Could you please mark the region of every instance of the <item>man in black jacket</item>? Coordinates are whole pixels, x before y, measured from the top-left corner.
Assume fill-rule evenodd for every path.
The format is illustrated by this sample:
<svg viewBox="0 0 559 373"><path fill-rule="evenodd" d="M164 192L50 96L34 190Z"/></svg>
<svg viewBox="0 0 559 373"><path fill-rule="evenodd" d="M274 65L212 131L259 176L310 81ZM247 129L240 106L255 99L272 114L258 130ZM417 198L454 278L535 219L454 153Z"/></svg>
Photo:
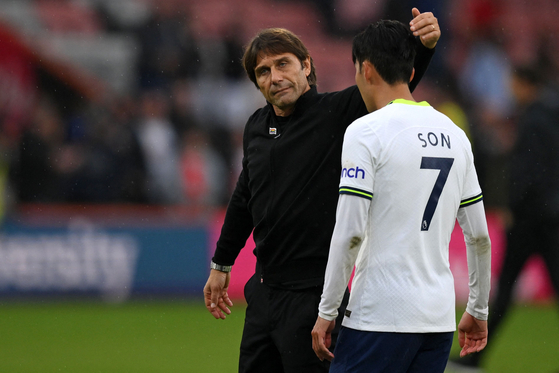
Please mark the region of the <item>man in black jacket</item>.
<svg viewBox="0 0 559 373"><path fill-rule="evenodd" d="M246 124L243 141L243 168L227 210L225 220L211 265L212 270L204 290L206 306L215 318L225 318L232 304L227 294L231 267L252 232L256 246L254 251L257 261L255 274L245 286L245 297L248 303L242 340L239 367L239 372L328 372L328 362L321 362L312 351L311 331L317 315L332 232L335 222L343 135L348 125L368 112L356 86L334 93L317 93L314 61L299 38L285 29L266 29L258 33L245 50L243 65L249 77L267 100L267 105L254 113ZM410 27L419 38L414 80L409 84L413 90L427 67L441 33L433 13L421 13L414 7Z"/></svg>

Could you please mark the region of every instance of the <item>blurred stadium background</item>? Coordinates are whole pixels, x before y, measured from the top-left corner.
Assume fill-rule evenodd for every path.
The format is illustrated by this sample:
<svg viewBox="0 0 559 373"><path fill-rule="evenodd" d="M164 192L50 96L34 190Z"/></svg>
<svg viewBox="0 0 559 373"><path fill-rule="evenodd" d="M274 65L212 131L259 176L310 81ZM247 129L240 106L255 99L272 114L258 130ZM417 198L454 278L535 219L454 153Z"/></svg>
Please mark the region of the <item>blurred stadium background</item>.
<svg viewBox="0 0 559 373"><path fill-rule="evenodd" d="M508 77L515 63L537 63L552 87L558 85L559 3L553 0L306 0L0 0L0 335L0 372L169 372L234 372L243 318L242 286L255 263L247 246L235 267L231 292L239 304L229 320L216 322L201 307L201 291L208 273L208 265L227 201L239 173L241 132L248 116L265 102L258 91L246 78L239 63L243 45L262 27L287 27L302 37L317 66L319 91L335 91L353 84L354 70L351 60L351 37L367 23L384 17L409 22L412 8L435 12L443 33L427 74L414 94L450 116L472 139L494 245L494 279L499 273L508 214L505 164L515 137L515 106L508 89ZM540 260L532 260L519 282L516 307L498 336L486 366L488 372L549 372L559 368L559 321L551 288ZM463 244L458 232L452 243L452 265L457 281L457 299L464 303L467 289Z"/></svg>

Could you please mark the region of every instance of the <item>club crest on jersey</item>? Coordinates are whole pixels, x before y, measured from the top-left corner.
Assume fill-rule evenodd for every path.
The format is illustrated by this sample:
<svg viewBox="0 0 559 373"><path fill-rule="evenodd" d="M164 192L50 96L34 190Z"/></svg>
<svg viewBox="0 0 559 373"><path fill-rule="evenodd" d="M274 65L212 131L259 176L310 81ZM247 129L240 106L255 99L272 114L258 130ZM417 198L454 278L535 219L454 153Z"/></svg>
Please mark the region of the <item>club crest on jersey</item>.
<svg viewBox="0 0 559 373"><path fill-rule="evenodd" d="M365 170L360 168L358 166L354 168L343 168L342 171L341 177L344 178L358 178L365 179Z"/></svg>

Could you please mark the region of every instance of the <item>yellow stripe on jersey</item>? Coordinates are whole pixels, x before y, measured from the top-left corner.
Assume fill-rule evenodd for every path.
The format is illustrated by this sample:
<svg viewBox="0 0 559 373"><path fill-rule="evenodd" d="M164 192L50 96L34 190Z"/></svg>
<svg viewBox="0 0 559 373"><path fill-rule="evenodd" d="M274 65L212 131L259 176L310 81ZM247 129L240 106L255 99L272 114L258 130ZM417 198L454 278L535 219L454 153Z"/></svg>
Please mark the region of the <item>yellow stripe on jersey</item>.
<svg viewBox="0 0 559 373"><path fill-rule="evenodd" d="M405 105L421 106L430 107L431 105L427 102L425 101L417 102L409 100L401 99L396 99L386 104L389 105L394 103L407 104Z"/></svg>
<svg viewBox="0 0 559 373"><path fill-rule="evenodd" d="M369 192L355 188L349 187L340 187L339 192L339 194L344 194L353 195L372 200L373 196L373 194Z"/></svg>
<svg viewBox="0 0 559 373"><path fill-rule="evenodd" d="M483 195L481 194L478 195L473 197L462 201L461 200L460 207L465 207L474 204L483 200Z"/></svg>

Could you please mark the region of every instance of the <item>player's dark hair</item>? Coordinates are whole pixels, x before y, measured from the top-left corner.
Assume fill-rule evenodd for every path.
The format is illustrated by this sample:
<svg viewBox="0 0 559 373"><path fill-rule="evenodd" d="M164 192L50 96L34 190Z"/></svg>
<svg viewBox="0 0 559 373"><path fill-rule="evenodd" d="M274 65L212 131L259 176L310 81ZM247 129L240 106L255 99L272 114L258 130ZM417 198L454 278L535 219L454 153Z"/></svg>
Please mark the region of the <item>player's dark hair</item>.
<svg viewBox="0 0 559 373"><path fill-rule="evenodd" d="M390 20L381 20L368 26L365 30L355 36L353 41L352 54L353 62L358 62L360 67L364 61L369 61L375 68L384 81L391 85L398 83L409 83L413 68L416 51L416 40L409 28L401 22Z"/></svg>
<svg viewBox="0 0 559 373"><path fill-rule="evenodd" d="M313 60L307 49L298 36L288 30L281 28L270 28L261 30L249 43L245 48L244 54L242 60L242 64L250 80L259 88L256 77L255 70L257 63L258 56L264 54L273 55L277 55L285 53L292 53L302 62L310 56L311 71L307 78L309 85L316 85L316 74Z"/></svg>

